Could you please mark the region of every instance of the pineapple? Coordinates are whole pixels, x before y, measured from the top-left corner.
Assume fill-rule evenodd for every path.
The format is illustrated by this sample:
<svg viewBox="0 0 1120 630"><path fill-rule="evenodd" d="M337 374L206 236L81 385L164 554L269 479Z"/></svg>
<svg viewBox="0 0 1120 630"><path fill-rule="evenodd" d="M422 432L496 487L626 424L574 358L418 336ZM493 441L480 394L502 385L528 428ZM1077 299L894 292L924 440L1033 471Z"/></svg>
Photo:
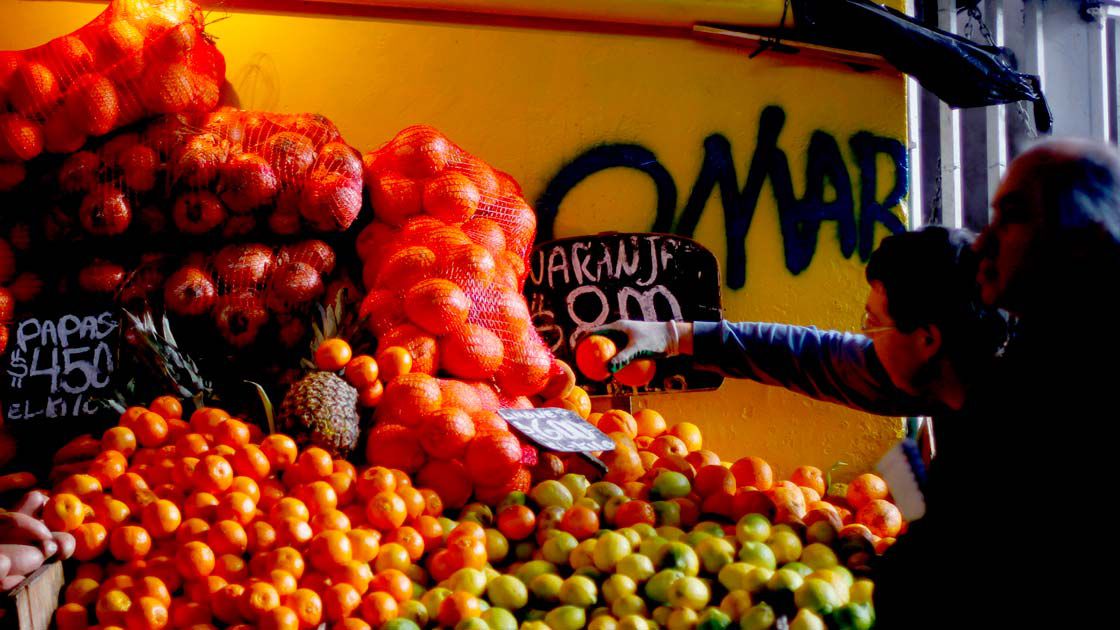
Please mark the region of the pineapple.
<svg viewBox="0 0 1120 630"><path fill-rule="evenodd" d="M281 403L279 413L279 428L293 437L298 443L319 446L337 457L346 458L356 446L360 430L357 390L335 373L318 369L313 361L304 358L302 364L309 372L292 385ZM314 325L314 337L311 344L312 355L326 339L339 337L342 305L341 297L332 307L320 308L322 325Z"/></svg>
<svg viewBox="0 0 1120 630"><path fill-rule="evenodd" d="M313 371L292 385L280 406L279 417L281 431L293 436L298 443L319 446L337 457L345 458L355 448L359 433L359 417L357 407L358 391L335 373L324 371Z"/></svg>

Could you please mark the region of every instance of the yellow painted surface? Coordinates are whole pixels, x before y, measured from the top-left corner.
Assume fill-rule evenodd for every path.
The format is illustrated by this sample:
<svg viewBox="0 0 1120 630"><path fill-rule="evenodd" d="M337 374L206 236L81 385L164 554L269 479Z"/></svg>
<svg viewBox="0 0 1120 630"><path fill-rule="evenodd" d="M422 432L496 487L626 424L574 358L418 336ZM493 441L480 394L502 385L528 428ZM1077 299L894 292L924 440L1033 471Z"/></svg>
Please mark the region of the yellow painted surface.
<svg viewBox="0 0 1120 630"><path fill-rule="evenodd" d="M858 172L848 140L860 130L905 141L904 84L898 74L857 74L837 65L787 62L768 54L749 60L745 52L681 37L542 28L395 11L321 14L233 8L210 11L211 30L228 62L227 75L244 107L284 112L318 111L334 119L349 142L364 150L373 149L409 123L431 123L471 152L516 176L533 202L562 165L600 143L637 143L651 150L677 183L679 213L702 164L704 138L720 132L730 141L740 187L745 178L764 106L783 108L787 120L778 144L788 155L796 196L803 194L806 151L811 134L819 129L836 138L858 198ZM783 475L802 463L826 468L840 458L853 464L849 471L868 469L901 432L900 420L868 416L752 383L728 381L719 392L654 397L640 402L659 409L672 420L689 420L703 427L707 443L728 459L751 453L768 458ZM728 319L775 321L854 329L858 324L866 289L859 255L841 256L834 223L824 223L811 265L797 276L786 269L776 207L769 185L764 186L747 239L747 278L742 290L723 289ZM653 222L654 192L649 179L631 170L613 169L589 177L563 201L556 224L556 237L610 230L648 230ZM0 0L0 49L25 48L82 25L102 9L95 3ZM718 188L709 200L696 235L723 262L727 253ZM889 164L879 162L880 199L891 176Z"/></svg>

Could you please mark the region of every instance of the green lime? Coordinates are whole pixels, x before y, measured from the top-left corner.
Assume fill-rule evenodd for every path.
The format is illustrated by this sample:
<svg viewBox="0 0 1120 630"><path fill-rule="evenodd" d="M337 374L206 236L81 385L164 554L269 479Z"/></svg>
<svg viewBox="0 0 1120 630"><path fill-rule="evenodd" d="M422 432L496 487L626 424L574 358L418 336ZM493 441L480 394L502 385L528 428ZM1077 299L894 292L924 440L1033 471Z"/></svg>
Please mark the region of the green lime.
<svg viewBox="0 0 1120 630"><path fill-rule="evenodd" d="M591 538L580 542L574 550L569 554L569 564L573 569L577 569L588 566L594 566L594 553L598 546L598 539Z"/></svg>
<svg viewBox="0 0 1120 630"><path fill-rule="evenodd" d="M743 562L733 562L723 567L718 573L718 580L723 587L729 591L740 590L745 590L744 583L745 585L747 575L754 570L753 566Z"/></svg>
<svg viewBox="0 0 1120 630"><path fill-rule="evenodd" d="M809 525L806 531L806 538L809 543L821 543L829 545L835 542L838 534L837 530L831 523L826 520L820 520Z"/></svg>
<svg viewBox="0 0 1120 630"><path fill-rule="evenodd" d="M669 595L671 586L678 580L686 576L683 572L675 569L665 569L654 575L647 583L644 590L646 597L658 603L664 604L669 602Z"/></svg>
<svg viewBox="0 0 1120 630"><path fill-rule="evenodd" d="M854 603L871 603L875 584L869 579L861 578L855 580L850 590L850 600Z"/></svg>
<svg viewBox="0 0 1120 630"><path fill-rule="evenodd" d="M669 541L682 541L686 535L686 534L681 528L670 525L664 525L656 528L657 535Z"/></svg>
<svg viewBox="0 0 1120 630"><path fill-rule="evenodd" d="M708 535L706 539L702 540L695 550L705 571L711 574L718 574L723 567L735 561L735 547L729 540Z"/></svg>
<svg viewBox="0 0 1120 630"><path fill-rule="evenodd" d="M840 598L832 584L820 578L808 577L795 592L794 600L797 607L826 615L841 605Z"/></svg>
<svg viewBox="0 0 1120 630"><path fill-rule="evenodd" d="M487 598L494 606L514 611L521 609L528 604L528 587L519 579L511 575L502 575L491 581L486 589Z"/></svg>
<svg viewBox="0 0 1120 630"><path fill-rule="evenodd" d="M384 630L420 630L420 626L412 620L406 618L398 617L388 621L380 627Z"/></svg>
<svg viewBox="0 0 1120 630"><path fill-rule="evenodd" d="M815 570L827 569L837 565L839 561L834 551L828 546L822 543L812 543L805 547L801 555L800 561Z"/></svg>
<svg viewBox="0 0 1120 630"><path fill-rule="evenodd" d="M611 606L611 613L616 617L620 618L630 615L645 615L647 611L646 603L641 597L635 594L623 596L615 600Z"/></svg>
<svg viewBox="0 0 1120 630"><path fill-rule="evenodd" d="M567 488L574 500L578 500L584 497L591 484L583 475L569 473L562 476L558 481Z"/></svg>
<svg viewBox="0 0 1120 630"><path fill-rule="evenodd" d="M651 630L651 627L648 621L643 617L636 615L628 615L619 619L618 626L618 630Z"/></svg>
<svg viewBox="0 0 1120 630"><path fill-rule="evenodd" d="M657 626L666 626L668 622L668 618L672 614L673 610L670 606L659 606L653 610L651 617Z"/></svg>
<svg viewBox="0 0 1120 630"><path fill-rule="evenodd" d="M544 574L536 576L528 585L528 589L538 601L548 603L554 603L558 601L560 590L564 581L559 575L551 574Z"/></svg>
<svg viewBox="0 0 1120 630"><path fill-rule="evenodd" d="M807 609L801 609L793 620L789 626L790 630L826 630L826 626L823 619L815 613Z"/></svg>
<svg viewBox="0 0 1120 630"><path fill-rule="evenodd" d="M631 498L624 495L616 495L608 498L605 503L602 503L603 507L603 516L607 522L614 522L619 508L624 504L632 500Z"/></svg>
<svg viewBox="0 0 1120 630"><path fill-rule="evenodd" d="M437 587L430 590L421 597L421 602L427 610L429 618L433 619L437 617L440 606L444 599L450 596L453 593L449 589L441 587Z"/></svg>
<svg viewBox="0 0 1120 630"><path fill-rule="evenodd" d="M486 538L485 545L489 562L497 564L504 560L509 555L509 541L501 532L496 529L485 529L485 536Z"/></svg>
<svg viewBox="0 0 1120 630"><path fill-rule="evenodd" d="M604 481L600 481L591 484L587 488L584 496L593 500L600 505L605 505L610 498L618 496L623 496L625 493L621 487L613 483Z"/></svg>
<svg viewBox="0 0 1120 630"><path fill-rule="evenodd" d="M661 547L669 542L668 540L658 535L643 538L639 547L639 552L644 555L652 558L656 556L658 551Z"/></svg>
<svg viewBox="0 0 1120 630"><path fill-rule="evenodd" d="M479 503L472 503L463 507L460 513L460 521L470 521L478 523L486 527L490 526L494 521L494 514L492 510L489 506Z"/></svg>
<svg viewBox="0 0 1120 630"><path fill-rule="evenodd" d="M652 500L657 500L688 497L692 490L691 485L688 478L683 474L679 472L668 470L664 470L655 477L650 489L650 496Z"/></svg>
<svg viewBox="0 0 1120 630"><path fill-rule="evenodd" d="M608 614L596 617L592 619L588 626L588 630L617 630L618 626L617 620Z"/></svg>
<svg viewBox="0 0 1120 630"><path fill-rule="evenodd" d="M639 553L632 553L618 561L615 568L616 573L630 578L638 583L644 582L655 574L655 568L653 563L649 556Z"/></svg>
<svg viewBox="0 0 1120 630"><path fill-rule="evenodd" d="M676 526L681 524L680 505L671 501L656 501L651 504L655 513L656 521L664 525Z"/></svg>
<svg viewBox="0 0 1120 630"><path fill-rule="evenodd" d="M537 505L543 507L557 506L566 509L572 506L574 499L569 489L557 480L547 480L536 485L531 491L530 496Z"/></svg>
<svg viewBox="0 0 1120 630"><path fill-rule="evenodd" d="M607 578L602 587L604 598L609 605L621 597L635 594L637 591L637 584L635 580L628 576L620 573L617 573Z"/></svg>
<svg viewBox="0 0 1120 630"><path fill-rule="evenodd" d="M707 584L698 578L686 576L674 582L669 589L669 605L679 608L683 607L698 611L707 606L711 596L710 590Z"/></svg>
<svg viewBox="0 0 1120 630"><path fill-rule="evenodd" d="M628 527L616 530L617 533L627 538L633 549L637 549L642 541L642 536L633 528Z"/></svg>
<svg viewBox="0 0 1120 630"><path fill-rule="evenodd" d="M579 630L586 625L586 615L583 609L575 606L565 605L556 608L548 612L545 618L545 623L553 630Z"/></svg>
<svg viewBox="0 0 1120 630"><path fill-rule="evenodd" d="M693 530L686 535L683 541L690 546L697 547L705 540L714 537L709 532Z"/></svg>
<svg viewBox="0 0 1120 630"><path fill-rule="evenodd" d="M461 621L455 626L455 630L490 630L490 626L484 620L479 617L475 617L473 618L468 618Z"/></svg>
<svg viewBox="0 0 1120 630"><path fill-rule="evenodd" d="M804 576L793 570L784 568L774 572L767 584L767 589L771 591L795 591L800 587L804 580Z"/></svg>
<svg viewBox="0 0 1120 630"><path fill-rule="evenodd" d="M463 568L455 572L447 581L447 588L453 591L465 591L477 597L481 596L486 589L487 581L486 574L481 570L470 568Z"/></svg>
<svg viewBox="0 0 1120 630"><path fill-rule="evenodd" d="M563 604L575 606L582 608L587 608L595 604L597 600L597 588L595 582L588 578L583 576L576 575L564 580L559 593L559 599Z"/></svg>
<svg viewBox="0 0 1120 630"><path fill-rule="evenodd" d="M875 620L874 610L870 603L850 603L833 612L829 617L830 626L835 627L839 630L869 630L873 627Z"/></svg>
<svg viewBox="0 0 1120 630"><path fill-rule="evenodd" d="M755 566L774 570L778 564L773 550L763 542L753 541L747 541L742 544L738 556L739 560Z"/></svg>
<svg viewBox="0 0 1120 630"><path fill-rule="evenodd" d="M769 520L764 515L758 514L747 514L740 519L736 525L736 536L740 543L753 542L764 542L770 537L771 531L771 525Z"/></svg>
<svg viewBox="0 0 1120 630"><path fill-rule="evenodd" d="M732 625L732 619L728 614L717 608L708 608L701 612L697 625L697 630L727 630Z"/></svg>
<svg viewBox="0 0 1120 630"><path fill-rule="evenodd" d="M791 570L796 572L803 577L806 577L812 573L813 569L804 563L797 561L799 562L791 562L784 565L780 568Z"/></svg>
<svg viewBox="0 0 1120 630"><path fill-rule="evenodd" d="M555 565L545 560L532 560L523 564L514 574L515 577L526 584L530 583L534 577L544 574L555 574L558 572Z"/></svg>
<svg viewBox="0 0 1120 630"><path fill-rule="evenodd" d="M529 500L528 494L520 491L515 491L506 495L506 497L501 501L497 507L496 513L501 513L504 508L516 505L527 505Z"/></svg>
<svg viewBox="0 0 1120 630"><path fill-rule="evenodd" d="M790 562L797 561L800 557L802 553L802 544L800 538L795 534L791 532L779 531L781 532L774 532L767 544L771 549L778 564L784 564Z"/></svg>
<svg viewBox="0 0 1120 630"><path fill-rule="evenodd" d="M776 616L769 604L763 603L754 606L746 612L740 620L740 630L766 630L773 627L776 621Z"/></svg>
<svg viewBox="0 0 1120 630"><path fill-rule="evenodd" d="M578 546L579 542L575 537L566 532L555 530L544 543L541 548L541 553L545 559L557 565L564 565L568 563L571 552Z"/></svg>
<svg viewBox="0 0 1120 630"><path fill-rule="evenodd" d="M690 576L696 576L699 572L699 559L695 550L684 543L678 542L671 542L661 546L654 558L655 565L660 569L677 569Z"/></svg>
<svg viewBox="0 0 1120 630"><path fill-rule="evenodd" d="M762 591L766 586L773 575L774 570L763 567L756 567L746 575L743 581L742 588L753 594Z"/></svg>
<svg viewBox="0 0 1120 630"><path fill-rule="evenodd" d="M427 606L417 599L412 599L400 604L398 613L400 618L409 620L422 628L428 625L430 617Z"/></svg>
<svg viewBox="0 0 1120 630"><path fill-rule="evenodd" d="M626 537L614 532L608 532L599 538L594 548L593 557L594 566L602 571L613 571L618 562L623 558L632 553L630 541Z"/></svg>
<svg viewBox="0 0 1120 630"><path fill-rule="evenodd" d="M601 504L590 498L585 496L576 500L573 505L589 509L597 514L601 512L602 508Z"/></svg>
<svg viewBox="0 0 1120 630"><path fill-rule="evenodd" d="M507 609L494 606L480 616L493 630L518 630L518 623L516 617Z"/></svg>

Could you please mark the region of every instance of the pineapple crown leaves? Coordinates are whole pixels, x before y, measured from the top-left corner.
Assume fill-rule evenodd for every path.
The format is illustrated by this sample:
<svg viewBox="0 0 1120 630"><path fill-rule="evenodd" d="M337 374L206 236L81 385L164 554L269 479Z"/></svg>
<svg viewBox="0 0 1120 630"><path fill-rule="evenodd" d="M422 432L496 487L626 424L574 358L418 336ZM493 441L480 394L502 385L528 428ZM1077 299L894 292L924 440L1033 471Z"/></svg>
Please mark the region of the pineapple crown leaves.
<svg viewBox="0 0 1120 630"><path fill-rule="evenodd" d="M259 397L266 419L268 432L270 435L276 433L276 429L274 407L268 395L262 385L253 381L246 380L244 382L254 387Z"/></svg>
<svg viewBox="0 0 1120 630"><path fill-rule="evenodd" d="M352 311L346 311L343 307L345 296L345 289L337 294L333 304L326 306L318 303L319 321L311 324L313 334L310 344L310 356L313 357L318 347L327 339L336 338L347 340L350 345L356 348L363 329L364 317L359 318L354 316ZM310 371L314 371L318 369L314 361L310 358L305 357L300 362L301 367Z"/></svg>
<svg viewBox="0 0 1120 630"><path fill-rule="evenodd" d="M159 328L150 311L146 311L139 317L124 309L125 315L136 334L137 345L140 350L137 354L141 362L154 373L162 376L167 385L184 398L193 399L196 405L201 405L203 397L211 393L211 384L201 376L199 368L193 359L180 349L171 330L170 323L166 315L162 315Z"/></svg>

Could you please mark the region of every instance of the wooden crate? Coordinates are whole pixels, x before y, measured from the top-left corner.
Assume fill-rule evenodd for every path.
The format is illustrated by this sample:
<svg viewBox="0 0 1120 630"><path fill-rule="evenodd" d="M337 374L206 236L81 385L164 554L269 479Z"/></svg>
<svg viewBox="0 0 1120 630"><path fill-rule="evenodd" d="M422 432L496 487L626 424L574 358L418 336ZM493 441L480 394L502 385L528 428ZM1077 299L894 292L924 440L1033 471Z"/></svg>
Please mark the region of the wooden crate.
<svg viewBox="0 0 1120 630"><path fill-rule="evenodd" d="M18 586L3 596L3 615L0 619L0 628L9 628L21 630L48 630L58 604L59 594L64 583L63 567L61 561L53 561L43 565Z"/></svg>

